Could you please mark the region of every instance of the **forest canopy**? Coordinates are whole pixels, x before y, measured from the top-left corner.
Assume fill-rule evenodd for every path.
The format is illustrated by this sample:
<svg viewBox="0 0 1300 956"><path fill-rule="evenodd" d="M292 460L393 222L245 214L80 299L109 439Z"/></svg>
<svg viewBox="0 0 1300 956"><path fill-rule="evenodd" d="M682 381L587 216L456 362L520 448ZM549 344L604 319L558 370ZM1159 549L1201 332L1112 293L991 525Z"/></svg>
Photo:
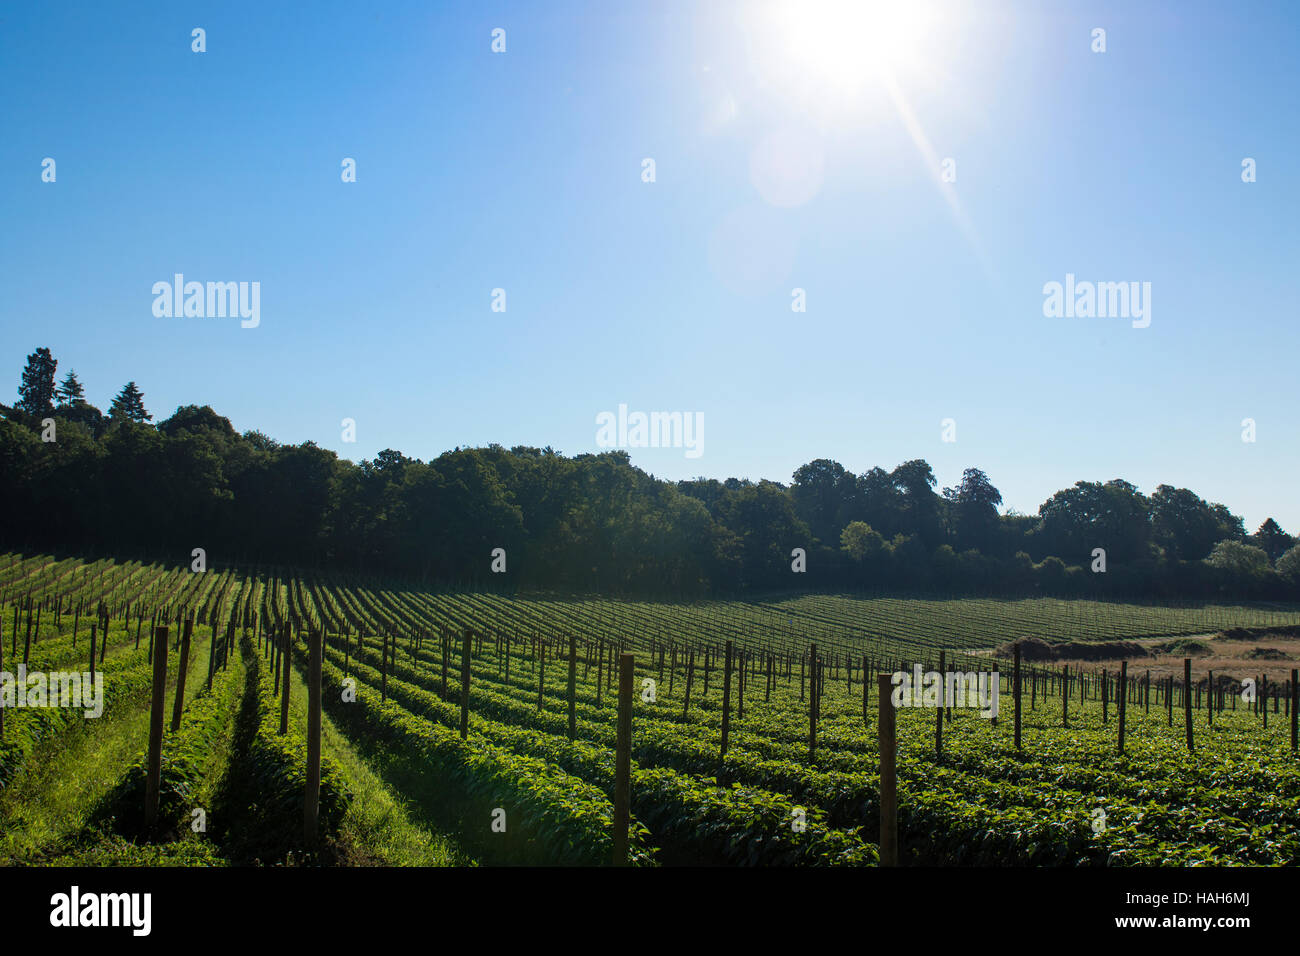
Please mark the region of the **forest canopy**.
<svg viewBox="0 0 1300 956"><path fill-rule="evenodd" d="M789 484L744 479L663 481L633 466L625 450L566 456L548 447L456 448L426 462L389 449L356 464L310 442L283 445L256 431L239 432L209 406L186 405L155 423L135 382L124 385L107 416L88 404L74 372L56 386L55 362L44 348L30 355L14 407L0 406L0 484L6 508L0 536L5 547L168 559L183 565L197 546L215 563L255 562L348 569L430 582L688 596L806 588L879 588L998 594L1044 593L1288 598L1300 596L1300 549L1272 518L1249 536L1240 517L1186 489L1162 485L1146 496L1126 480L1081 481L1052 495L1033 516L998 512L1003 498L984 471L968 467L957 487L939 489L930 465L921 458L856 474L825 458L798 467ZM507 551L507 575L490 573L494 548ZM805 549L807 573L792 573L792 550ZM1097 572L1096 548L1105 551L1105 573ZM51 419L58 439L41 440Z"/></svg>

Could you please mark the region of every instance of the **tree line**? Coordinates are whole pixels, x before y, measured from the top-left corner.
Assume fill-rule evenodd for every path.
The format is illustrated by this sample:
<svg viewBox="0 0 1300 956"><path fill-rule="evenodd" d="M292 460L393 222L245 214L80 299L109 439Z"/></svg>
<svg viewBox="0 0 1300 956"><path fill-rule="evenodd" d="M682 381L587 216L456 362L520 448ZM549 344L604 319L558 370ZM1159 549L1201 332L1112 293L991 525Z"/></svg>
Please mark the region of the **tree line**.
<svg viewBox="0 0 1300 956"><path fill-rule="evenodd" d="M238 432L209 406L184 406L156 425L135 382L125 385L106 414L88 404L74 372L56 384L56 363L47 348L29 355L14 406L0 406L0 486L7 514L0 531L5 547L187 561L192 548L203 547L214 564L243 561L358 570L427 582L685 596L812 588L875 588L1014 595L1031 593L1166 598L1240 597L1282 599L1300 597L1300 547L1271 517L1251 536L1227 507L1165 484L1146 496L1126 480L1082 481L1053 495L1032 515L998 512L1003 498L982 469L967 468L958 486L939 490L931 466L921 458L856 474L830 459L819 459L798 468L789 484L744 479L663 481L633 466L624 450L568 457L548 447L455 448L426 463L389 449L356 464L310 442L283 445L256 431ZM504 548L506 574L491 573L492 551ZM805 572L795 574L795 548L803 548Z"/></svg>

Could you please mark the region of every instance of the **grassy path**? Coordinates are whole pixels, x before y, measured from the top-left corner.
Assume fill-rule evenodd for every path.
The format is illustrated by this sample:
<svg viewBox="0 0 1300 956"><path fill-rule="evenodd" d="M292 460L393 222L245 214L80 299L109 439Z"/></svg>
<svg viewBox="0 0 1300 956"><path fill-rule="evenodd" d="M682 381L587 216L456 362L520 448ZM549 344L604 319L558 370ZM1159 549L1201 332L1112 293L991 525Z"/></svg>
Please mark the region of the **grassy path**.
<svg viewBox="0 0 1300 956"><path fill-rule="evenodd" d="M42 742L10 785L0 792L0 820L5 824L0 835L0 864L38 864L71 851L74 844L113 839L111 834L88 834L84 832L96 807L121 778L133 759L143 752L148 740L149 702L147 698L136 706L109 719L83 720L66 733ZM185 695L188 706L205 686L208 638L192 645ZM169 721L176 680L174 672L169 675L166 716Z"/></svg>
<svg viewBox="0 0 1300 956"><path fill-rule="evenodd" d="M428 828L417 821L400 795L373 770L347 737L335 725L326 712L322 712L322 752L336 760L345 772L354 796L339 835L347 865L412 866L432 867L474 865L448 836ZM291 677L290 721L305 727L307 716L307 688L302 674L295 668Z"/></svg>

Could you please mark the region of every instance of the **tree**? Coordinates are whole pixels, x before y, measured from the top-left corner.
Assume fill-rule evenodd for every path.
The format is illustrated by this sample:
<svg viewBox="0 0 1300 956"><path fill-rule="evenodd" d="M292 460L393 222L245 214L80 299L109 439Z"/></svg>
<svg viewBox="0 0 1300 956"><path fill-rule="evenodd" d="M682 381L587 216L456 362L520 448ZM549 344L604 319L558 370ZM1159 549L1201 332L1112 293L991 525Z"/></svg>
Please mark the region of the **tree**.
<svg viewBox="0 0 1300 956"><path fill-rule="evenodd" d="M1275 563L1275 568L1279 574L1289 581L1300 582L1300 544L1292 547L1279 557Z"/></svg>
<svg viewBox="0 0 1300 956"><path fill-rule="evenodd" d="M1160 484L1151 498L1152 531L1154 540L1173 558L1183 560L1201 560L1209 554L1215 543L1223 537L1218 518L1210 505L1191 490Z"/></svg>
<svg viewBox="0 0 1300 956"><path fill-rule="evenodd" d="M81 405L85 404L84 388L77 378L74 370L70 370L60 386L56 389L55 394L59 401L59 407L63 408Z"/></svg>
<svg viewBox="0 0 1300 956"><path fill-rule="evenodd" d="M1002 503L1002 495L991 483L986 473L977 468L968 468L963 471L962 483L956 488L944 488L943 495L951 503L957 539L963 548L975 548L986 554L991 553L998 522L997 506Z"/></svg>
<svg viewBox="0 0 1300 956"><path fill-rule="evenodd" d="M39 418L48 415L54 408L56 362L48 348L41 347L27 357L27 364L23 371L19 390L20 399L15 407L28 414Z"/></svg>
<svg viewBox="0 0 1300 956"><path fill-rule="evenodd" d="M1226 573L1240 583L1248 584L1262 577L1269 569L1268 557L1263 549L1237 540L1225 539L1216 544L1211 554L1204 562L1209 565Z"/></svg>
<svg viewBox="0 0 1300 956"><path fill-rule="evenodd" d="M1118 563L1133 562L1146 557L1150 533L1150 503L1129 483L1120 478L1104 483L1078 481L1073 488L1059 491L1039 508L1041 534L1049 554L1064 555L1075 561L1082 561L1097 547L1105 549L1109 560Z"/></svg>
<svg viewBox="0 0 1300 956"><path fill-rule="evenodd" d="M152 415L148 413L143 404L143 395L133 381L128 383L114 399L110 408L110 418L116 420L124 420L141 423L152 420Z"/></svg>
<svg viewBox="0 0 1300 956"><path fill-rule="evenodd" d="M881 535L863 521L853 521L844 527L840 535L841 549L855 561L860 562L869 557L876 557L885 549L885 543Z"/></svg>
<svg viewBox="0 0 1300 956"><path fill-rule="evenodd" d="M921 458L904 462L896 467L890 475L891 481L901 496L903 529L905 533L918 535L923 543L929 546L938 546L943 533L940 517L940 497L934 493L933 488L938 483L930 465Z"/></svg>
<svg viewBox="0 0 1300 956"><path fill-rule="evenodd" d="M857 491L857 478L837 462L827 459L818 459L802 466L794 472L791 490L798 516L807 523L814 537L820 541L829 544L834 541L837 530L845 525L846 517Z"/></svg>
<svg viewBox="0 0 1300 956"><path fill-rule="evenodd" d="M1270 517L1259 528L1254 537L1254 542L1265 551L1271 562L1276 562L1279 557L1295 544L1295 539L1285 533L1275 520Z"/></svg>

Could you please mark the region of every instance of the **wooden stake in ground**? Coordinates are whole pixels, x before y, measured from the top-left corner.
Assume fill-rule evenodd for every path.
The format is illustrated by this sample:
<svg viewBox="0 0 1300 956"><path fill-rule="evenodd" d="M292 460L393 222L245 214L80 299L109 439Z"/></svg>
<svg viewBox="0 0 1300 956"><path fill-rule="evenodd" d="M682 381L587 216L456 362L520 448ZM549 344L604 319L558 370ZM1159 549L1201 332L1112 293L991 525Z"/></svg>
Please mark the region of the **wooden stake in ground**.
<svg viewBox="0 0 1300 956"><path fill-rule="evenodd" d="M288 731L288 717L290 692L291 652L291 630L290 625L286 624L283 631L281 655L281 673L280 718L279 735L286 735Z"/></svg>
<svg viewBox="0 0 1300 956"><path fill-rule="evenodd" d="M1017 750L1021 749L1022 734L1021 715L1021 673L1020 669L1021 659L1021 645L1017 641L1014 646L1013 677L1014 717L1014 745ZM943 659L941 651L941 664Z"/></svg>
<svg viewBox="0 0 1300 956"><path fill-rule="evenodd" d="M1291 750L1296 752L1300 743L1300 718L1298 714L1300 702L1300 691L1297 684L1298 670L1294 668L1291 670L1290 687L1290 710L1291 732Z"/></svg>
<svg viewBox="0 0 1300 956"><path fill-rule="evenodd" d="M863 674L863 686L862 707L864 727L868 725L869 709L869 693L870 681L868 676L869 672L869 660L867 655L864 655L862 660Z"/></svg>
<svg viewBox="0 0 1300 956"><path fill-rule="evenodd" d="M940 692L940 701L936 712L935 735L935 742L936 756L941 756L943 747L943 734L944 705L946 702L947 682L944 676L945 666L945 650L940 650L939 658ZM1019 645L1016 644L1016 659L1018 664L1019 656ZM864 688L867 683L865 669L864 671ZM1017 747L1018 745L1018 729L1019 725L1017 720Z"/></svg>
<svg viewBox="0 0 1300 956"><path fill-rule="evenodd" d="M1268 701L1267 692L1268 688L1267 679L1267 674L1260 676L1259 689L1257 695L1257 704L1263 720L1262 725L1265 730L1268 725Z"/></svg>
<svg viewBox="0 0 1300 956"><path fill-rule="evenodd" d="M145 826L150 829L156 824L160 794L161 762L167 670L167 647L168 627L155 627L154 640L153 676L150 717L149 745L146 770L145 817Z"/></svg>
<svg viewBox="0 0 1300 956"><path fill-rule="evenodd" d="M690 697L693 679L695 649L690 647L687 668L683 710L684 718L689 712Z"/></svg>
<svg viewBox="0 0 1300 956"><path fill-rule="evenodd" d="M1118 734L1118 753L1124 755L1126 724L1126 703L1128 695L1127 672L1127 662L1122 660L1119 682L1119 690L1117 694L1118 716L1119 729Z"/></svg>
<svg viewBox="0 0 1300 956"><path fill-rule="evenodd" d="M545 654L546 644L544 640L539 639L538 646L538 693L537 708L540 713L543 709L544 699L545 665Z"/></svg>
<svg viewBox="0 0 1300 956"><path fill-rule="evenodd" d="M309 631L308 644L309 661L308 669L307 759L304 814L304 837L308 844L315 842L318 834L319 804L321 768L321 695L322 673L322 634L314 628Z"/></svg>
<svg viewBox="0 0 1300 956"><path fill-rule="evenodd" d="M92 684L94 682L96 670L95 668L96 662L96 645L97 625L92 624L90 630L89 672Z"/></svg>
<svg viewBox="0 0 1300 956"><path fill-rule="evenodd" d="M725 758L728 746L730 715L731 682L733 663L733 647L732 642L728 640L725 645L723 705L721 721L721 740L720 757Z"/></svg>
<svg viewBox="0 0 1300 956"><path fill-rule="evenodd" d="M461 672L461 688L460 703L461 707L460 724L460 734L463 740L467 740L468 732L469 710L470 674L471 652L473 636L472 629L466 628L464 632L462 653Z"/></svg>
<svg viewBox="0 0 1300 956"><path fill-rule="evenodd" d="M808 686L809 708L809 762L812 763L815 759L816 745L819 687L818 689L817 646L814 642L810 647L809 656L809 681Z"/></svg>
<svg viewBox="0 0 1300 956"><path fill-rule="evenodd" d="M614 806L613 861L616 866L626 865L628 861L630 814L630 763L634 670L634 654L622 652L619 659L618 712L616 738L616 758L614 792Z"/></svg>
<svg viewBox="0 0 1300 956"><path fill-rule="evenodd" d="M880 866L898 866L896 757L895 716L892 700L892 675L882 672L878 677L878 735L880 759L880 797L879 858Z"/></svg>
<svg viewBox="0 0 1300 956"><path fill-rule="evenodd" d="M570 636L569 643L568 678L567 686L568 708L568 731L569 739L575 739L576 735L576 675L577 651L576 636Z"/></svg>
<svg viewBox="0 0 1300 956"><path fill-rule="evenodd" d="M178 667L178 677L170 729L173 733L179 729L184 708L186 674L190 647L193 618L187 618L184 624Z"/></svg>
<svg viewBox="0 0 1300 956"><path fill-rule="evenodd" d="M1062 674L1062 698L1063 720L1063 727L1068 729L1069 676L1069 666L1064 664Z"/></svg>
<svg viewBox="0 0 1300 956"><path fill-rule="evenodd" d="M1194 750L1192 713L1191 704L1191 658L1184 658L1184 701L1186 740L1189 752Z"/></svg>

